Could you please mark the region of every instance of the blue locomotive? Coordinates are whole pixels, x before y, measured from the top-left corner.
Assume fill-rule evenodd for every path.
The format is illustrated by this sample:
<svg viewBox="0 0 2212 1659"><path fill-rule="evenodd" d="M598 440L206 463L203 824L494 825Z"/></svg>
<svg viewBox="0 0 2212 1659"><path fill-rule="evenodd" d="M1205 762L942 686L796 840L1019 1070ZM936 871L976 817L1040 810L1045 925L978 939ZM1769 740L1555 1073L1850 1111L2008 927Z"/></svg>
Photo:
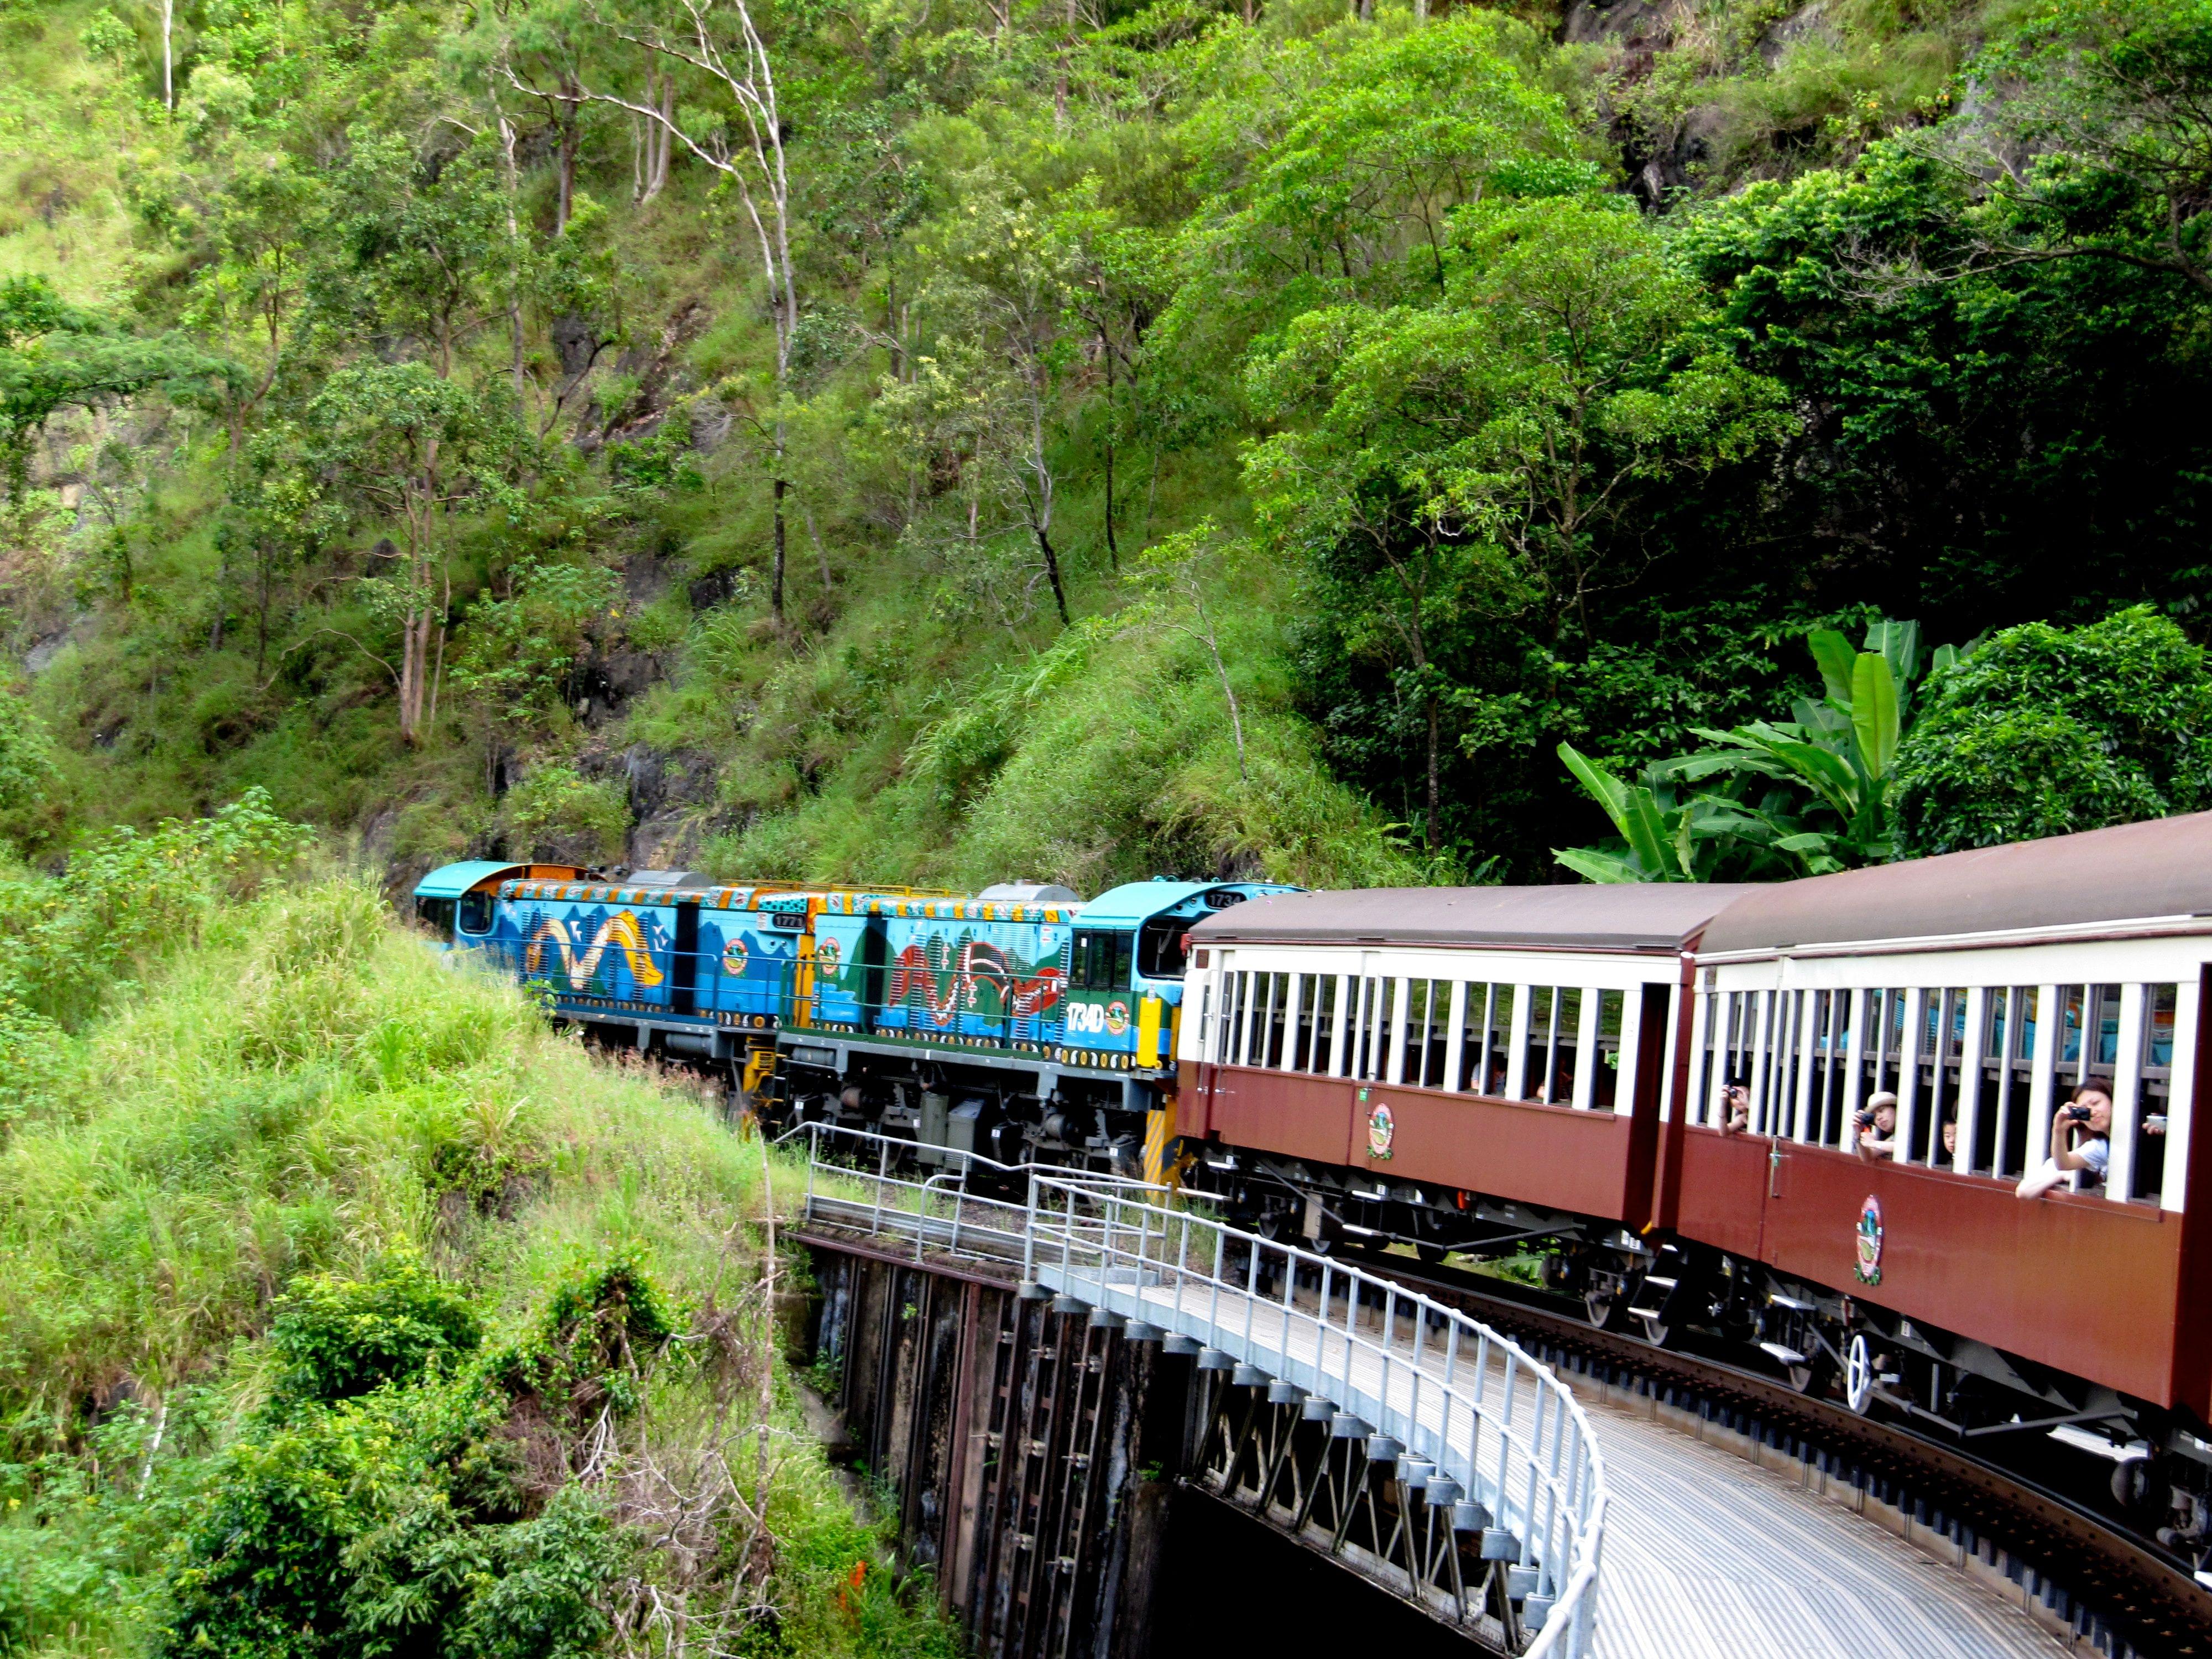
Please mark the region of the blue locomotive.
<svg viewBox="0 0 2212 1659"><path fill-rule="evenodd" d="M713 883L680 871L619 871L483 861L434 870L416 887L416 915L449 949L477 953L538 995L555 1018L580 1024L595 1038L728 1071L741 1098L770 1121L830 1121L914 1139L921 1148L973 1151L1009 1164L1038 1158L1158 1176L1173 1125L1174 1057L1188 930L1205 917L1257 896L1295 890L1259 882L1124 884L1086 902L1064 886L997 886L972 896L890 888Z"/></svg>

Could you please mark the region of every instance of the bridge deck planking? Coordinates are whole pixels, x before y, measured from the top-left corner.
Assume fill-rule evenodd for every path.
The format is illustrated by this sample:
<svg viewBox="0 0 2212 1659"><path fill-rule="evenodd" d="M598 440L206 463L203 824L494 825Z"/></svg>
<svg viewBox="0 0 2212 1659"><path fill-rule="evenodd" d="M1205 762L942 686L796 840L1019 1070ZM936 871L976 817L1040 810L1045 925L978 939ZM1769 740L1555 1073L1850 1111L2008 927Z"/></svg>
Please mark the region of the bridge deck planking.
<svg viewBox="0 0 2212 1659"><path fill-rule="evenodd" d="M2062 1650L2059 1643L2016 1605L1844 1506L1723 1449L1596 1397L1601 1389L1577 1388L1603 1455L1611 1496L1592 1659L2040 1659ZM1312 1327L1282 1318L1279 1304L1263 1297L1213 1313L1223 1336L1247 1332L1294 1361L1340 1373L1347 1355L1340 1339L1317 1356ZM1374 1398L1383 1387L1374 1357L1353 1351L1352 1389ZM1142 1295L1174 1328L1174 1293L1149 1287ZM1530 1430L1532 1394L1522 1389L1512 1418L1517 1431ZM1428 1352L1421 1370L1442 1376L1442 1356ZM1401 1375L1390 1392L1404 1402L1412 1380ZM1492 1358L1492 1389L1502 1389L1504 1364ZM1424 1401L1420 1417L1437 1425L1442 1413ZM1411 1360L1410 1337L1394 1345Z"/></svg>

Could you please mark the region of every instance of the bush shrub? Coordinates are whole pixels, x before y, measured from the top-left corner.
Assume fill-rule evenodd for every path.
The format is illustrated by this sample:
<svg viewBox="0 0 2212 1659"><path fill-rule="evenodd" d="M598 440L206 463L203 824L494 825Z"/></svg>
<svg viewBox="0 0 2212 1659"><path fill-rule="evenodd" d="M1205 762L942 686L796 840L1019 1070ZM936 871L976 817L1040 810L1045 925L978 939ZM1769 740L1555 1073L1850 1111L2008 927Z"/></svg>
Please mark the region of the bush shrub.
<svg viewBox="0 0 2212 1659"><path fill-rule="evenodd" d="M2091 829L2212 806L2212 679L2204 654L2171 619L2140 605L2077 629L2031 623L1998 632L1931 680L1896 763L1902 835L1911 854L1925 854Z"/></svg>

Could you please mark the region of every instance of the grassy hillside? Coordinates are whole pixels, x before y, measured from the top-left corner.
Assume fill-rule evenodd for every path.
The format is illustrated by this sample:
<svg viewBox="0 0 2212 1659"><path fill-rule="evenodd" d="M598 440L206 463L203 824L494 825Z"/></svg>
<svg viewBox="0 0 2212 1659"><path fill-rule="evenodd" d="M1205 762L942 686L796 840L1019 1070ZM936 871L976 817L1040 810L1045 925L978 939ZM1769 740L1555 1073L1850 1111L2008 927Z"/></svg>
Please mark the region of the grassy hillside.
<svg viewBox="0 0 2212 1659"><path fill-rule="evenodd" d="M761 1295L767 1165L685 1087L588 1060L506 988L452 969L392 924L378 894L347 878L262 883L233 840L228 862L242 890L138 953L139 981L64 1024L35 1088L12 1067L0 1182L0 1652L94 1655L206 1650L275 1656L436 1650L520 1656L672 1650L672 1613L750 1654L903 1654L953 1651L922 1593L873 1571L883 1547L846 1505L781 1381ZM169 831L162 859L185 884L220 882L228 857L200 831ZM51 1004L51 975L14 986L18 1020Z"/></svg>

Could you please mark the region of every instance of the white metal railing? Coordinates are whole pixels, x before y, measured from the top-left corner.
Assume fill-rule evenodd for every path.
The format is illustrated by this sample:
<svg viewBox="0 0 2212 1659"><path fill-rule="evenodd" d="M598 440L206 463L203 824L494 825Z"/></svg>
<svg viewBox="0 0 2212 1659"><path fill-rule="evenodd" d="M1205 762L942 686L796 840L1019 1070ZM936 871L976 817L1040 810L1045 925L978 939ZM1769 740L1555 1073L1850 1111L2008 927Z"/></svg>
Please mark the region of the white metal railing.
<svg viewBox="0 0 2212 1659"><path fill-rule="evenodd" d="M1135 1180L1036 1165L1010 1166L955 1149L921 1148L939 1167L919 1177L901 1162L916 1158L915 1142L811 1124L807 1218L913 1243L914 1248L1021 1264L1024 1284L1077 1300L1257 1368L1333 1410L1334 1433L1366 1434L1421 1472L1426 1503L1483 1530L1484 1553L1514 1567L1526 1626L1535 1632L1524 1659L1584 1659L1593 1628L1607 1498L1603 1460L1580 1403L1553 1373L1509 1339L1455 1310L1342 1261L1254 1236L1171 1203L1167 1191ZM999 1188L999 1195L968 1192L969 1181Z"/></svg>
<svg viewBox="0 0 2212 1659"><path fill-rule="evenodd" d="M1133 1178L1072 1172L1057 1165L1007 1164L976 1153L823 1123L797 1125L781 1139L806 1135L810 1149L805 1213L808 1219L912 1242L917 1258L927 1249L1014 1263L1025 1260L1030 1207L1029 1184L1033 1175L1048 1174L1079 1183L1085 1191L1139 1191L1164 1200L1168 1191ZM976 1193L971 1185L996 1190Z"/></svg>

